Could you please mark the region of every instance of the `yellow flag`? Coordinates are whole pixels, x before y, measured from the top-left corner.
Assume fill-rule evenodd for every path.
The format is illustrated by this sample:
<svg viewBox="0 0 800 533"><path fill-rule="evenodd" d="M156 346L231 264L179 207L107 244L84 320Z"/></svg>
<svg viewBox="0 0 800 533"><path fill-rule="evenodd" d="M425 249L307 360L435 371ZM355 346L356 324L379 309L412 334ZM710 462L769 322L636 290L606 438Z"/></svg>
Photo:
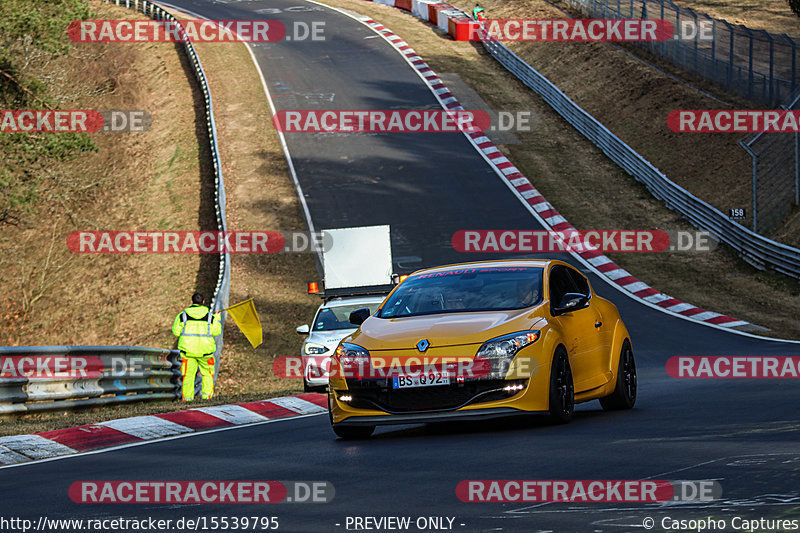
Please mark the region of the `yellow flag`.
<svg viewBox="0 0 800 533"><path fill-rule="evenodd" d="M254 349L261 344L263 340L263 332L261 323L255 308L253 298L226 308L229 313L240 330L246 337Z"/></svg>

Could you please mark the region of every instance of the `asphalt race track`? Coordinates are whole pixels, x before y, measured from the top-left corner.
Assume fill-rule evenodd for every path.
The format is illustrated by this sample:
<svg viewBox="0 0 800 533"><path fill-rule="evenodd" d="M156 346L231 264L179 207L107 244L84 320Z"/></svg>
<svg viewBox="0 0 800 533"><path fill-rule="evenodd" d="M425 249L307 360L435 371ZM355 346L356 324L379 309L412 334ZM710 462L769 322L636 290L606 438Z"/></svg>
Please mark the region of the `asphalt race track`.
<svg viewBox="0 0 800 533"><path fill-rule="evenodd" d="M581 405L572 424L552 427L541 417L468 424L379 428L372 439L359 442L337 441L324 415L237 428L44 462L0 469L0 500L9 515L32 518L140 517L279 516L279 531L346 531L347 516L453 517L453 531L501 531L610 532L642 531L645 517L654 517L659 532L662 517L703 517L800 518L800 432L797 380L677 380L667 376L664 363L673 355L799 355L800 345L763 340L701 325L657 311L626 296L583 268L600 294L616 303L631 333L639 372L639 398L633 412L604 413L597 402ZM461 134L295 134L285 136L316 229L391 224L394 255L406 269L492 257L456 253L449 240L459 229L540 229L535 220ZM173 0L169 3L213 19L277 18L290 28L295 21L325 21L325 41L254 44L253 49L277 109L364 109L439 108L435 98L404 59L370 29L345 15L299 0L224 2ZM218 505L79 505L66 495L70 484L79 480L325 480L335 485L335 499L328 504ZM456 498L455 486L464 479L714 479L724 488L721 501L671 504L547 504L463 503Z"/></svg>

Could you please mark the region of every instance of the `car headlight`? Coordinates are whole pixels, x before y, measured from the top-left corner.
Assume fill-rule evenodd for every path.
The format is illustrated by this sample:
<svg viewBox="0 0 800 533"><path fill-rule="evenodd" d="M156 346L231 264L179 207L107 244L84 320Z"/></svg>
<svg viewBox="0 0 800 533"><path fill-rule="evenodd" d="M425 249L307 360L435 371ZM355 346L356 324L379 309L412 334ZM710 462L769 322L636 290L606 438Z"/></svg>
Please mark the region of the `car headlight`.
<svg viewBox="0 0 800 533"><path fill-rule="evenodd" d="M484 358L490 361L492 370L491 377L498 378L504 377L515 355L523 348L537 341L540 335L540 330L528 330L514 333L495 338L485 342L477 352L476 358Z"/></svg>
<svg viewBox="0 0 800 533"><path fill-rule="evenodd" d="M338 346L335 353L337 359L343 371L343 375L347 377L360 377L368 373L370 361L370 353L364 348L354 344L342 342Z"/></svg>
<svg viewBox="0 0 800 533"><path fill-rule="evenodd" d="M317 355L326 353L329 349L325 346L314 343L308 343L304 344L304 353L307 355Z"/></svg>

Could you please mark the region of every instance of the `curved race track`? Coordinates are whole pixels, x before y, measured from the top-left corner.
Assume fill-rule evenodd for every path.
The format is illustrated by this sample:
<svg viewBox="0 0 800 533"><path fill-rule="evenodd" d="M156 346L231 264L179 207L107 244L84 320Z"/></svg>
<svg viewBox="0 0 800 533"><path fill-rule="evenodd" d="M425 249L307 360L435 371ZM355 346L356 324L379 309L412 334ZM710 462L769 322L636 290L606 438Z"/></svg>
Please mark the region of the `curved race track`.
<svg viewBox="0 0 800 533"><path fill-rule="evenodd" d="M666 376L665 361L673 355L800 355L800 345L763 340L701 325L663 313L634 301L588 271L597 292L616 303L632 335L640 376L640 396L635 410L621 413L603 413L596 401L580 406L573 424L553 428L540 419L491 422L483 425L411 426L378 429L373 439L355 443L336 440L324 415L251 426L51 461L0 469L0 500L7 516L82 518L271 515L280 517L280 531L345 531L346 516L449 516L455 531L641 531L644 517L659 517L745 516L771 518L800 517L800 454L796 380L675 380ZM452 234L462 228L538 228L537 223L462 134L419 134L343 135L289 134L285 137L316 229L379 224L391 224L394 257L419 257L419 262L406 262L407 269L466 260L449 245ZM276 18L289 26L295 21L325 21L326 41L261 44L252 47L278 110L329 107L349 109L438 108L438 102L401 55L366 26L342 14L301 0L222 2L174 0L170 3L213 19ZM95 479L181 480L192 479L331 480L337 496L330 504L280 504L269 506L204 506L76 505L66 495L72 481ZM705 504L663 505L460 503L454 487L463 479L645 479L715 479L723 486L723 500ZM269 15L255 12L269 7Z"/></svg>

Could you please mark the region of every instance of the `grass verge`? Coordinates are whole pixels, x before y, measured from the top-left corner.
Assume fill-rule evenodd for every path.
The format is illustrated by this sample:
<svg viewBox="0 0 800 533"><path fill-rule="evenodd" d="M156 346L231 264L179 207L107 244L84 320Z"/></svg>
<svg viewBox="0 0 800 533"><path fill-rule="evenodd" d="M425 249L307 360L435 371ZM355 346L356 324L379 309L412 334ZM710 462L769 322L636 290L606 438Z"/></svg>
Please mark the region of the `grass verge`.
<svg viewBox="0 0 800 533"><path fill-rule="evenodd" d="M45 93L56 109L147 110L153 117L151 129L140 133L95 133L90 136L98 151L42 168L24 167L39 175L35 200L14 226L3 227L0 237L0 267L4 271L0 283L7 315L14 317L13 328L0 327L0 345L90 344L173 346L170 323L195 289L211 294L217 278L217 257L182 254L73 254L67 247L67 235L74 230L183 230L216 229L205 117L195 105L200 93L186 60L174 43L155 43L139 45L113 44L73 44L68 54L52 57L43 55L26 65L31 77L45 80ZM90 7L102 19L145 18L130 10L93 1Z"/></svg>

